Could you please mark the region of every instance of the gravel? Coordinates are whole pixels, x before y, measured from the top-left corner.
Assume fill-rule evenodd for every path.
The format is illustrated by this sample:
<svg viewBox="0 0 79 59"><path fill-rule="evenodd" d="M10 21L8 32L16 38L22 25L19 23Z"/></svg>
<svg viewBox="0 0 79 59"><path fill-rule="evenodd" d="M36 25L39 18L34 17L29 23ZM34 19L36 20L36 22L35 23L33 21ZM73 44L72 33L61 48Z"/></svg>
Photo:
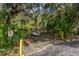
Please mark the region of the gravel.
<svg viewBox="0 0 79 59"><path fill-rule="evenodd" d="M76 43L76 41L74 42L72 42L68 43L68 41L66 45L66 42L64 45L64 43L56 45L50 44L52 45L48 47L44 50L41 50L41 52L36 52L38 53L31 54L31 56L79 56L79 44L77 44L73 44ZM77 42L77 43L79 42L77 40ZM76 47L73 46L75 45Z"/></svg>

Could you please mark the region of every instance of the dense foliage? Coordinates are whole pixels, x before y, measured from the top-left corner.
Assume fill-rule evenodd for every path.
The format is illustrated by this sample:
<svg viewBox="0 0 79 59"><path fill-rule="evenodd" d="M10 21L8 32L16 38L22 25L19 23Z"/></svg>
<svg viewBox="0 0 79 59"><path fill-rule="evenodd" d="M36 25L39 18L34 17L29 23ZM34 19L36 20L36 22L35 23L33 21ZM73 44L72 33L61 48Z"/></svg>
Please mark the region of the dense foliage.
<svg viewBox="0 0 79 59"><path fill-rule="evenodd" d="M14 43L21 38L26 38L30 37L30 35L32 31L36 31L40 29L46 30L48 32L52 32L50 33L59 35L60 31L61 32L65 33L63 34L67 36L67 34L72 33L78 33L79 25L78 27L79 23L79 20L78 22L79 16L79 9L78 4L64 4L60 3L56 4L50 3L52 4L44 4L46 3L42 4L43 3L39 4L38 3L36 4L32 3L34 4L0 4L0 48L10 48L10 46L13 47ZM13 37L9 38L8 35L8 30L12 30L13 32Z"/></svg>

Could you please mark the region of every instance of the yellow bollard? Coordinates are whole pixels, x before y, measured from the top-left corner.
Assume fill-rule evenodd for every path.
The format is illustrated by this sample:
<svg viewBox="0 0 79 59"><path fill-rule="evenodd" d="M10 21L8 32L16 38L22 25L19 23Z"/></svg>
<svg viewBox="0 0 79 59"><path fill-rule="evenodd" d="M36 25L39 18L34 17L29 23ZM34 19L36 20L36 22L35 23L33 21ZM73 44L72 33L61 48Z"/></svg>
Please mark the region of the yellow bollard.
<svg viewBox="0 0 79 59"><path fill-rule="evenodd" d="M65 32L61 31L59 33L60 40L61 38L63 41L64 37L64 33Z"/></svg>
<svg viewBox="0 0 79 59"><path fill-rule="evenodd" d="M20 39L20 56L22 56L23 47L22 44L22 39Z"/></svg>
<svg viewBox="0 0 79 59"><path fill-rule="evenodd" d="M61 38L64 39L64 32L62 30L61 34Z"/></svg>

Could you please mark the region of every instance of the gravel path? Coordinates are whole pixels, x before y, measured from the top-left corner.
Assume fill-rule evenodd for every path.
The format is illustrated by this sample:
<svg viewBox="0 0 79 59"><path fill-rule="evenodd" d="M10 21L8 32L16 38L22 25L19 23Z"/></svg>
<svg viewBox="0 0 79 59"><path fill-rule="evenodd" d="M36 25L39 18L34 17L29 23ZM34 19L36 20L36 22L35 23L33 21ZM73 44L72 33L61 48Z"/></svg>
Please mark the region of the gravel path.
<svg viewBox="0 0 79 59"><path fill-rule="evenodd" d="M34 40L35 43L30 44L28 47L25 47L24 52L27 57L28 54L29 56L79 56L79 40L75 41L75 39L73 39L73 41L70 42L71 41L63 42L64 41L56 40L54 38L52 38L52 36L51 35L43 35L38 37L34 37L32 38ZM53 40L51 41L51 39ZM50 43L49 41L51 41ZM34 39L33 38L34 38ZM53 39L54 39L54 40Z"/></svg>
<svg viewBox="0 0 79 59"><path fill-rule="evenodd" d="M79 56L79 41L74 41L72 42L66 42L55 45L51 44L49 47L44 50L43 50L40 52L38 52L31 55L34 56Z"/></svg>

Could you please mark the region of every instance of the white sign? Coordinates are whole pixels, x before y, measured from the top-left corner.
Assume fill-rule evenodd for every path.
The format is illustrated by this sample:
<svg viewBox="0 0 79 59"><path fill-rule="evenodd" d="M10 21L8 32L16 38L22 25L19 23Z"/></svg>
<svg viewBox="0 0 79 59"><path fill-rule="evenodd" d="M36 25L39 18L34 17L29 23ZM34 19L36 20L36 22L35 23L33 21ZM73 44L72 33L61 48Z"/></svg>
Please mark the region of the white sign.
<svg viewBox="0 0 79 59"><path fill-rule="evenodd" d="M10 39L13 35L13 30L8 30L8 36Z"/></svg>

